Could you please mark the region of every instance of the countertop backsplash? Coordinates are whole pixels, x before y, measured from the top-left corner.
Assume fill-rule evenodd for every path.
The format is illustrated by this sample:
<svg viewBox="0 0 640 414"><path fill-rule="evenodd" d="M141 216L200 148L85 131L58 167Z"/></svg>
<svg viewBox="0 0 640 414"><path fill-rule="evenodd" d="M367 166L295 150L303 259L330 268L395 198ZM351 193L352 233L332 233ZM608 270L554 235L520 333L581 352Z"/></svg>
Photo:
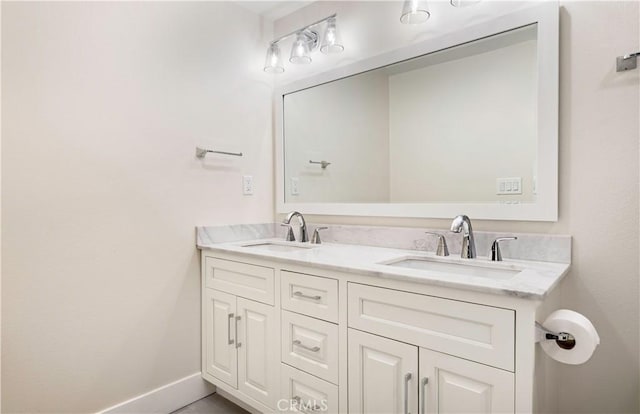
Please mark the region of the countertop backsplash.
<svg viewBox="0 0 640 414"><path fill-rule="evenodd" d="M460 254L463 235L444 229L412 228L351 225L333 225L314 223L307 223L309 239L317 227L325 226L329 228L320 232L322 242L361 245L423 251L435 251L437 244L437 237L425 234L425 230L445 235L450 255ZM571 263L571 236L529 233L513 233L474 231L477 252L478 256L489 256L490 247L493 240L499 237L517 236L518 240L501 243L502 257L520 260L529 260L560 263ZM206 227L198 227L198 245L270 238L284 238L286 229L278 223L261 223ZM298 238L297 220L293 220L295 234Z"/></svg>

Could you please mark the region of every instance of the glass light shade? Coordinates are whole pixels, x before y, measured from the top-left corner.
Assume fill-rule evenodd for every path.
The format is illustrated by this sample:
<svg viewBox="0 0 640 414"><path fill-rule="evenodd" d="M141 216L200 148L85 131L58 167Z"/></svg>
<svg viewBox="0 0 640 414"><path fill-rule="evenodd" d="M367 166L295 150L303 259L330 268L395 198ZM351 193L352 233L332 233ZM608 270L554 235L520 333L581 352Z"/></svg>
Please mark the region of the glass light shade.
<svg viewBox="0 0 640 414"><path fill-rule="evenodd" d="M306 64L311 63L312 59L309 55L310 52L309 47L309 39L301 32L297 34L296 39L293 44L290 57L290 62L296 64Z"/></svg>
<svg viewBox="0 0 640 414"><path fill-rule="evenodd" d="M455 7L466 7L474 5L480 2L482 0L450 0L450 4Z"/></svg>
<svg viewBox="0 0 640 414"><path fill-rule="evenodd" d="M277 43L273 43L269 46L265 60L264 71L268 73L280 73L284 72L284 68L279 47Z"/></svg>
<svg viewBox="0 0 640 414"><path fill-rule="evenodd" d="M403 24L417 24L426 22L430 17L430 13L428 9L426 1L422 0L405 0L403 6L402 13L400 19Z"/></svg>
<svg viewBox="0 0 640 414"><path fill-rule="evenodd" d="M344 47L342 43L338 32L336 26L336 22L335 18L331 18L327 20L327 25L322 41L320 49L322 53L328 54L335 53L339 53L343 51Z"/></svg>

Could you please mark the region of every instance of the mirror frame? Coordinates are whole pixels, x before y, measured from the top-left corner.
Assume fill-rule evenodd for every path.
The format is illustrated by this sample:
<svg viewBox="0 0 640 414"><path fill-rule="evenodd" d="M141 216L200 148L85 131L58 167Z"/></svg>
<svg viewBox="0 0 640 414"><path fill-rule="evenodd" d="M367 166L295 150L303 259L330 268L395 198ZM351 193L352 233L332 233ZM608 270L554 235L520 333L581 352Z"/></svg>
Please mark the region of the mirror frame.
<svg viewBox="0 0 640 414"><path fill-rule="evenodd" d="M309 214L326 215L427 218L450 218L460 214L466 214L474 219L531 221L558 221L558 154L559 94L559 11L557 2L545 3L506 14L470 27L366 59L304 79L293 82L275 89L275 107L276 213L284 213L295 210ZM284 95L434 52L525 26L537 23L538 39L537 45L538 105L537 202L516 204L464 203L294 203L285 201L284 130Z"/></svg>

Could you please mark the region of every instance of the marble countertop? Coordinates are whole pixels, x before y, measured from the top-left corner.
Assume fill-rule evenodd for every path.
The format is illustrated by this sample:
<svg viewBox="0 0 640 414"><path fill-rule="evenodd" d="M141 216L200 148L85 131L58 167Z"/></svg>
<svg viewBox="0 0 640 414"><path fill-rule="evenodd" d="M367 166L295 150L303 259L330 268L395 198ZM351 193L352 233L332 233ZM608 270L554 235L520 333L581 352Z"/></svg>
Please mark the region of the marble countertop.
<svg viewBox="0 0 640 414"><path fill-rule="evenodd" d="M432 285L495 294L512 296L534 300L541 300L552 290L568 272L570 265L566 263L559 263L518 260L506 260L502 262L492 262L486 257L479 257L475 259L462 259L458 256L438 257L433 253L421 251L338 243L325 243L318 245L285 242L280 238L258 238L250 240L223 242L215 242L204 237L198 237L197 247L203 250L225 253L241 254L249 258L265 259L284 264L295 264L317 269L333 270L342 272ZM467 265L471 264L476 267L519 271L515 276L498 278L475 276L438 270L424 270L392 266L384 263L394 262L404 258L425 258L432 261ZM288 251L280 251L280 247L258 246L250 246L265 243L300 245L307 247Z"/></svg>

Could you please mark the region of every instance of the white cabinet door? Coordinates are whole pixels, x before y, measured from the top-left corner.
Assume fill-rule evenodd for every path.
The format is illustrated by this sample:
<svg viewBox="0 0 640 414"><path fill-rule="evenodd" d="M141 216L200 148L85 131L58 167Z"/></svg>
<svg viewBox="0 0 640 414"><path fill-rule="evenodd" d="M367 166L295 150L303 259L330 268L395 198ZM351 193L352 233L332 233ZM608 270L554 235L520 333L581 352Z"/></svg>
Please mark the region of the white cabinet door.
<svg viewBox="0 0 640 414"><path fill-rule="evenodd" d="M205 298L205 313L204 318L205 322L206 348L206 372L232 386L237 388L237 354L235 346L235 322L236 296L210 289L206 289Z"/></svg>
<svg viewBox="0 0 640 414"><path fill-rule="evenodd" d="M275 319L276 313L274 307L238 297L237 302L237 312L239 319L236 320L238 332L237 342L238 358L238 389L246 395L271 408L275 408L278 392L278 372L280 367L279 332Z"/></svg>
<svg viewBox="0 0 640 414"><path fill-rule="evenodd" d="M348 337L348 397L350 413L383 413L387 414L400 413L417 413L418 389L418 348L414 346L355 330L349 328Z"/></svg>
<svg viewBox="0 0 640 414"><path fill-rule="evenodd" d="M503 370L433 351L420 348L420 396L421 414L428 413L514 413L514 374Z"/></svg>

